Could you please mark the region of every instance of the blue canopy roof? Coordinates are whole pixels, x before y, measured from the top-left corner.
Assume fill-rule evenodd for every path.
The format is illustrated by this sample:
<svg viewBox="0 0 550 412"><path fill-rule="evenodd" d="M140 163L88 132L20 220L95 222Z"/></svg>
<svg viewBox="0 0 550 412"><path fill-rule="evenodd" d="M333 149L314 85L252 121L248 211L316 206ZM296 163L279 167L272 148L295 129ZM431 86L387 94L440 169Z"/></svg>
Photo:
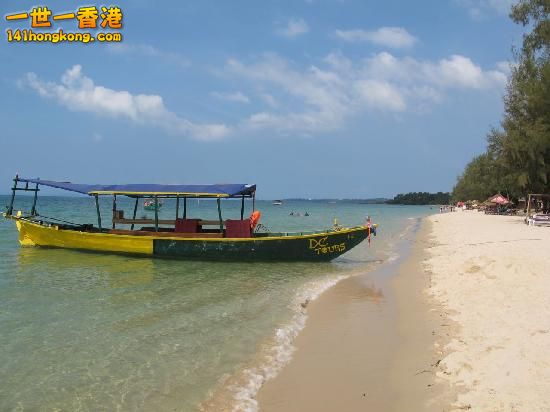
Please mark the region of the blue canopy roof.
<svg viewBox="0 0 550 412"><path fill-rule="evenodd" d="M157 195L161 196L166 195L171 195L205 197L231 197L250 196L256 191L256 185L252 184L221 184L199 185L185 185L139 184L108 185L94 184L79 184L68 182L61 182L37 179L32 179L18 178L18 181L32 183L89 195L101 194L110 195L118 194L123 195Z"/></svg>

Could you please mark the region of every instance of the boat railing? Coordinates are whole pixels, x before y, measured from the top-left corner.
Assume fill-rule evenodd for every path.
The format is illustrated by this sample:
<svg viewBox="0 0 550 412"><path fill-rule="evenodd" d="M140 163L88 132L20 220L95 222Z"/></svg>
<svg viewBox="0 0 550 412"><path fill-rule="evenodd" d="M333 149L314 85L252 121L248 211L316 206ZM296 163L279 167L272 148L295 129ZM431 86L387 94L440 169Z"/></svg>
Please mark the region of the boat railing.
<svg viewBox="0 0 550 412"><path fill-rule="evenodd" d="M344 228L340 230L335 230L331 228L331 229L320 230L316 231L291 232L256 232L253 237L290 237L299 236L312 235L338 232L342 230L349 229L353 228Z"/></svg>

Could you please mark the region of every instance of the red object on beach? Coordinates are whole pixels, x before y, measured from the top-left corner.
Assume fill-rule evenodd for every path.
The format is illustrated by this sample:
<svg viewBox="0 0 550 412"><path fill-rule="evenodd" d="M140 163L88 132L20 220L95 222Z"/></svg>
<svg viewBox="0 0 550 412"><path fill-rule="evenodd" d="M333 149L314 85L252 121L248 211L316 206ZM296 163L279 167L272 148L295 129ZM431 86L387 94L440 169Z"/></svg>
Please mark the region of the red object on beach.
<svg viewBox="0 0 550 412"><path fill-rule="evenodd" d="M496 194L498 195L495 195L489 199L489 202L494 203L501 205L505 205L511 202L504 196L500 194Z"/></svg>

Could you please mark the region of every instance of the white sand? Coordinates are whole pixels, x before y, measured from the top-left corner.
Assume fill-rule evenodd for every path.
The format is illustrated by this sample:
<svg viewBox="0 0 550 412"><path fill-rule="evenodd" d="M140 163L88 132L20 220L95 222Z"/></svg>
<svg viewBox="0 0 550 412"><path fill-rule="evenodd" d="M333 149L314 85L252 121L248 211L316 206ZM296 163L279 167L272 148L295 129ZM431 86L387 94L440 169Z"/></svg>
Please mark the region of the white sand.
<svg viewBox="0 0 550 412"><path fill-rule="evenodd" d="M526 226L520 217L493 216L473 211L459 212L431 216L433 247L429 248L426 266L432 273L432 281L429 290L434 298L442 303L450 319L456 322L450 333L451 340L444 349L445 356L439 365L438 377L449 381L459 392L454 408L481 411L550 411L550 228Z"/></svg>

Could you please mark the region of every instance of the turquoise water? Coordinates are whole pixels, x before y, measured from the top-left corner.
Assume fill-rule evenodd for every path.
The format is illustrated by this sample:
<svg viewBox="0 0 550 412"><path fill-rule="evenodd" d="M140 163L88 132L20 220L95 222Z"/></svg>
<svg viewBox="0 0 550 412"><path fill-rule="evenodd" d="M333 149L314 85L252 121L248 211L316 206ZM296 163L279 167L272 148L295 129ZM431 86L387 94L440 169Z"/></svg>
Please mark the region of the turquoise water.
<svg viewBox="0 0 550 412"><path fill-rule="evenodd" d="M13 222L0 219L0 410L164 410L191 411L232 382L228 404L241 409L254 409L252 399L261 380L276 372L290 358L292 339L302 326L306 315L300 303L313 298L340 278L363 271L392 257L393 246L413 220L434 211L427 207L408 207L360 204L348 202L288 201L282 206L272 206L270 202L256 201L264 225L274 231L305 231L330 227L335 216L344 225L361 224L367 214L380 224L380 230L371 247L365 242L332 263L264 263L260 264L187 262L89 253L57 249L20 248ZM38 204L38 213L80 223L96 223L94 200L86 197L42 197ZM214 201L189 201L188 216L217 219L217 212ZM240 202L225 201L224 218L237 218L240 212ZM167 201L161 211L161 218L173 218L174 205ZM133 211L133 202L120 199L118 205L128 217ZM30 209L31 199L21 197L15 209ZM103 202L102 211L106 225L111 212L111 203ZM288 216L291 211L311 214L307 217ZM154 216L140 207L137 216ZM0 196L0 206L9 202L8 196Z"/></svg>

